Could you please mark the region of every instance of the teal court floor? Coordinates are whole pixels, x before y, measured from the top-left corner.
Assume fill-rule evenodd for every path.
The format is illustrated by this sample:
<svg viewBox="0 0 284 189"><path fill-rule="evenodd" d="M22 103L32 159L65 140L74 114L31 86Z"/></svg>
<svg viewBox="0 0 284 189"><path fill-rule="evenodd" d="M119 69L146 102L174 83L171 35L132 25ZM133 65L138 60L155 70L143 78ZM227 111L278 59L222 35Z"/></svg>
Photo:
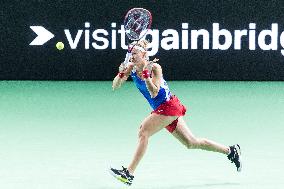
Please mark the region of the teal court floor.
<svg viewBox="0 0 284 189"><path fill-rule="evenodd" d="M134 86L133 82L127 82L120 90L112 91L111 82L17 81L0 81L0 189L108 189L127 188L110 176L107 170L111 165L117 167L129 164L137 143L137 132L141 122L152 110L143 97ZM188 109L185 119L189 127L196 136L203 137L228 145L239 143L242 148L243 170L240 174L224 155L200 150L188 150L165 130L158 133L151 138L147 152L136 172L134 182L131 188L140 189L189 189L193 188L216 189L280 189L284 188L283 172L284 162L284 82L217 82L195 81L169 81L169 85L172 92L179 97L181 101Z"/></svg>

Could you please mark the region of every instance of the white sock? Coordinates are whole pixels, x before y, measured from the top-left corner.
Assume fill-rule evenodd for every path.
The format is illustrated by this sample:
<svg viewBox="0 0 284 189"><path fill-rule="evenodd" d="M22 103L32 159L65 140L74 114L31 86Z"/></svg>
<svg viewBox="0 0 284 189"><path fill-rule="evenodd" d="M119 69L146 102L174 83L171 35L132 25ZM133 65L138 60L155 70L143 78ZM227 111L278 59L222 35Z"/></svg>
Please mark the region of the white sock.
<svg viewBox="0 0 284 189"><path fill-rule="evenodd" d="M230 146L228 149L228 155L231 153Z"/></svg>

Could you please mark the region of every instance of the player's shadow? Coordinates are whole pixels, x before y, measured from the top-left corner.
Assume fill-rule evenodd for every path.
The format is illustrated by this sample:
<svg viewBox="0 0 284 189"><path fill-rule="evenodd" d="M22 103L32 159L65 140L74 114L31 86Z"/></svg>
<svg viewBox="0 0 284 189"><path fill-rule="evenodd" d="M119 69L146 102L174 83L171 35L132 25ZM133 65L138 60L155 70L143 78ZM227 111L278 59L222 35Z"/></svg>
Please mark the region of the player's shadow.
<svg viewBox="0 0 284 189"><path fill-rule="evenodd" d="M239 183L233 183L227 182L225 183L209 183L199 184L179 185L168 187L153 187L153 189L171 189L175 188L182 189L199 188L201 187L202 188L206 188L222 186L222 187L229 186L238 186L241 184Z"/></svg>
<svg viewBox="0 0 284 189"><path fill-rule="evenodd" d="M153 186L149 187L135 187L135 189L183 189L200 188L205 188L218 187L223 187L238 186L242 184L238 183L234 183L227 182L223 183L209 183L201 184L183 185L179 185L163 187L157 187ZM117 188L122 189L129 189L129 186L120 186L122 187L118 187L112 189L117 189ZM113 188L99 188L102 189L111 189Z"/></svg>

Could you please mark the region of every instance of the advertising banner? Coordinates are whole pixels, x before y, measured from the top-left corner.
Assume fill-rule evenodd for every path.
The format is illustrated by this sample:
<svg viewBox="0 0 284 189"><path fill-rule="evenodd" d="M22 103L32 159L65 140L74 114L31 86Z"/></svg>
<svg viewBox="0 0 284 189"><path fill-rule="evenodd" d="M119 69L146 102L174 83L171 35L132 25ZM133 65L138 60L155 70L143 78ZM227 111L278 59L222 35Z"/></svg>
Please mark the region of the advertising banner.
<svg viewBox="0 0 284 189"><path fill-rule="evenodd" d="M0 9L1 23L1 47L0 79L47 80L111 80L117 74L119 65L124 59L127 47L123 22L126 12L133 7L142 7L147 9L152 13L153 19L152 27L145 37L150 41L149 55L151 59L156 58L160 59L159 63L163 68L164 76L169 80L284 80L284 13L281 9L284 5L284 1L268 1L262 0L238 1L202 0L176 1L172 0L158 1L115 1L111 0L85 1L58 1L26 0L22 1L6 1Z"/></svg>

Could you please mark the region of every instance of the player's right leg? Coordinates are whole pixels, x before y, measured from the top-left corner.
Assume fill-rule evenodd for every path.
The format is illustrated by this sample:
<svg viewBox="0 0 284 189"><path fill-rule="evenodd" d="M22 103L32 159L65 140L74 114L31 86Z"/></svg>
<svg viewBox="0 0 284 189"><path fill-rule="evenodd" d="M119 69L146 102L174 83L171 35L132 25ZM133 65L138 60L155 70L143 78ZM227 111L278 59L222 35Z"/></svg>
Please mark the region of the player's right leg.
<svg viewBox="0 0 284 189"><path fill-rule="evenodd" d="M111 174L117 178L119 180L128 185L131 185L134 178L133 173L143 156L146 150L148 145L148 141L149 137L156 133L171 123L176 119L177 119L177 116L169 116L161 115L154 113L152 113L143 121L139 130L138 139L138 145L134 154L133 159L127 169L123 167L123 169L122 170L118 170L113 168L110 169Z"/></svg>

